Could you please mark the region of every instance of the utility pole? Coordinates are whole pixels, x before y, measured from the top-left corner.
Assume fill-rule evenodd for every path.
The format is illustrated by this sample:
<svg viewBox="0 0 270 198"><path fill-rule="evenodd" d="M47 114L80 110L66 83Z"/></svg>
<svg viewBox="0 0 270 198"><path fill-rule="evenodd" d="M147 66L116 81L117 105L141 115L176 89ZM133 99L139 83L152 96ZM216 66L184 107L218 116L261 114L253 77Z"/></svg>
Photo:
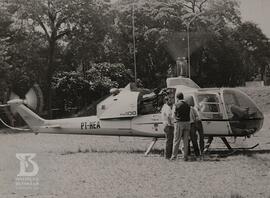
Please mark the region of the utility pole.
<svg viewBox="0 0 270 198"><path fill-rule="evenodd" d="M195 15L194 15L192 19L188 22L186 23L187 33L187 45L188 61L188 77L191 78L191 66L190 61L191 63L190 58L190 25L196 18L197 17L202 14L200 13Z"/></svg>
<svg viewBox="0 0 270 198"><path fill-rule="evenodd" d="M188 56L188 77L191 78L191 71L190 56L190 36L189 32L191 20L187 25L187 42Z"/></svg>
<svg viewBox="0 0 270 198"><path fill-rule="evenodd" d="M132 9L132 28L133 44L133 52L134 68L134 75L135 85L137 85L137 73L136 58L136 47L135 32L135 26L134 11L134 7L135 1L133 0Z"/></svg>

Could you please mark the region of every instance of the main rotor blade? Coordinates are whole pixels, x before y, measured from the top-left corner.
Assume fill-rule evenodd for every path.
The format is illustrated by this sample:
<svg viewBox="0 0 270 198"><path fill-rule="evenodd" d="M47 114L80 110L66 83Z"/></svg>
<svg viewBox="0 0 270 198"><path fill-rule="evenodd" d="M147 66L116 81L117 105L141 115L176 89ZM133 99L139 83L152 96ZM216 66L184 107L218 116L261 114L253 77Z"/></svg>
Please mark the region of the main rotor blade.
<svg viewBox="0 0 270 198"><path fill-rule="evenodd" d="M33 110L36 110L38 105L38 97L34 89L32 88L26 93L25 97L26 105Z"/></svg>
<svg viewBox="0 0 270 198"><path fill-rule="evenodd" d="M10 95L9 100L18 99L20 98L18 95L13 92L11 92ZM15 108L14 107L10 107L10 110L13 115L17 114L17 112Z"/></svg>

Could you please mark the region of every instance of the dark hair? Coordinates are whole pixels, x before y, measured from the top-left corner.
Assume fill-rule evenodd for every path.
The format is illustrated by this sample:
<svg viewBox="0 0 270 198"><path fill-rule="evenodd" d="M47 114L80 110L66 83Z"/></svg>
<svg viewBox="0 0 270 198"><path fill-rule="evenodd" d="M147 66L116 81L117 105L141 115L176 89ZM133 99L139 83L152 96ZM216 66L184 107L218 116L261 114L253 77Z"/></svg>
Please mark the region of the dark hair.
<svg viewBox="0 0 270 198"><path fill-rule="evenodd" d="M170 97L166 96L164 98L164 102L165 104L168 100L169 102L169 98Z"/></svg>
<svg viewBox="0 0 270 198"><path fill-rule="evenodd" d="M180 91L177 95L177 99L182 100L184 97L183 93L181 92Z"/></svg>

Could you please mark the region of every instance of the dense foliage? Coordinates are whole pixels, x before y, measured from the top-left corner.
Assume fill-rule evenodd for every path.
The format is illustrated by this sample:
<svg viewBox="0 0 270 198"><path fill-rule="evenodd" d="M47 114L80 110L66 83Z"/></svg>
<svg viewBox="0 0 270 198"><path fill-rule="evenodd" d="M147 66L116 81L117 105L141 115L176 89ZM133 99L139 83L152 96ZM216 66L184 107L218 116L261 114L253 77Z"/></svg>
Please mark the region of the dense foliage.
<svg viewBox="0 0 270 198"><path fill-rule="evenodd" d="M0 0L0 101L4 100L3 97L8 88L17 90L22 96L32 84L36 82L42 86L46 101L46 109L57 108L84 107L106 94L110 88L118 86L122 87L134 79L132 23L132 17L134 13L136 47L137 75L145 87L150 88L165 86L165 80L175 66L176 57L187 57L187 31L190 35L191 67L191 77L203 87L208 86L236 86L241 85L248 80L260 79L264 80L270 69L270 45L269 40L255 23L247 22L242 23L237 0L122 0L111 2L107 0Z"/></svg>

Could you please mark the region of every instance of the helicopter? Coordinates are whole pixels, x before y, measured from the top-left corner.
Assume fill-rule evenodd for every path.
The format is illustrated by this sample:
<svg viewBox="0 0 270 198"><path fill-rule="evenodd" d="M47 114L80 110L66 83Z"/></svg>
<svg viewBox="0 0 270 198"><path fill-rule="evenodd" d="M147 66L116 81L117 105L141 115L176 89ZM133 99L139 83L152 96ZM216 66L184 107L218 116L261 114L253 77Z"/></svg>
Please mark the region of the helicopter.
<svg viewBox="0 0 270 198"><path fill-rule="evenodd" d="M262 128L264 117L262 112L251 98L237 88L201 88L191 79L185 76L182 70L180 76L167 78L166 82L167 86L163 89L150 92L137 88L132 82L123 88L114 88L110 90L110 95L96 105L96 115L90 116L50 120L42 118L33 111L38 107L37 90L32 88L26 95L24 100L12 92L12 98L6 104L0 106L10 108L13 113L17 112L35 134L43 133L56 134L98 135L103 136L131 136L152 138L152 141L145 153L147 156L158 139L165 138L165 133L163 132L162 121L160 112L163 104L164 97L169 96L175 102L176 96L180 91L184 94L184 98L190 105L198 108L198 112L202 122L204 136L209 138L208 148L214 137L219 137L230 151L233 149L227 141L226 137L248 137L257 132ZM256 146L244 148L249 149L255 148L258 144ZM200 108L203 104L204 108Z"/></svg>

